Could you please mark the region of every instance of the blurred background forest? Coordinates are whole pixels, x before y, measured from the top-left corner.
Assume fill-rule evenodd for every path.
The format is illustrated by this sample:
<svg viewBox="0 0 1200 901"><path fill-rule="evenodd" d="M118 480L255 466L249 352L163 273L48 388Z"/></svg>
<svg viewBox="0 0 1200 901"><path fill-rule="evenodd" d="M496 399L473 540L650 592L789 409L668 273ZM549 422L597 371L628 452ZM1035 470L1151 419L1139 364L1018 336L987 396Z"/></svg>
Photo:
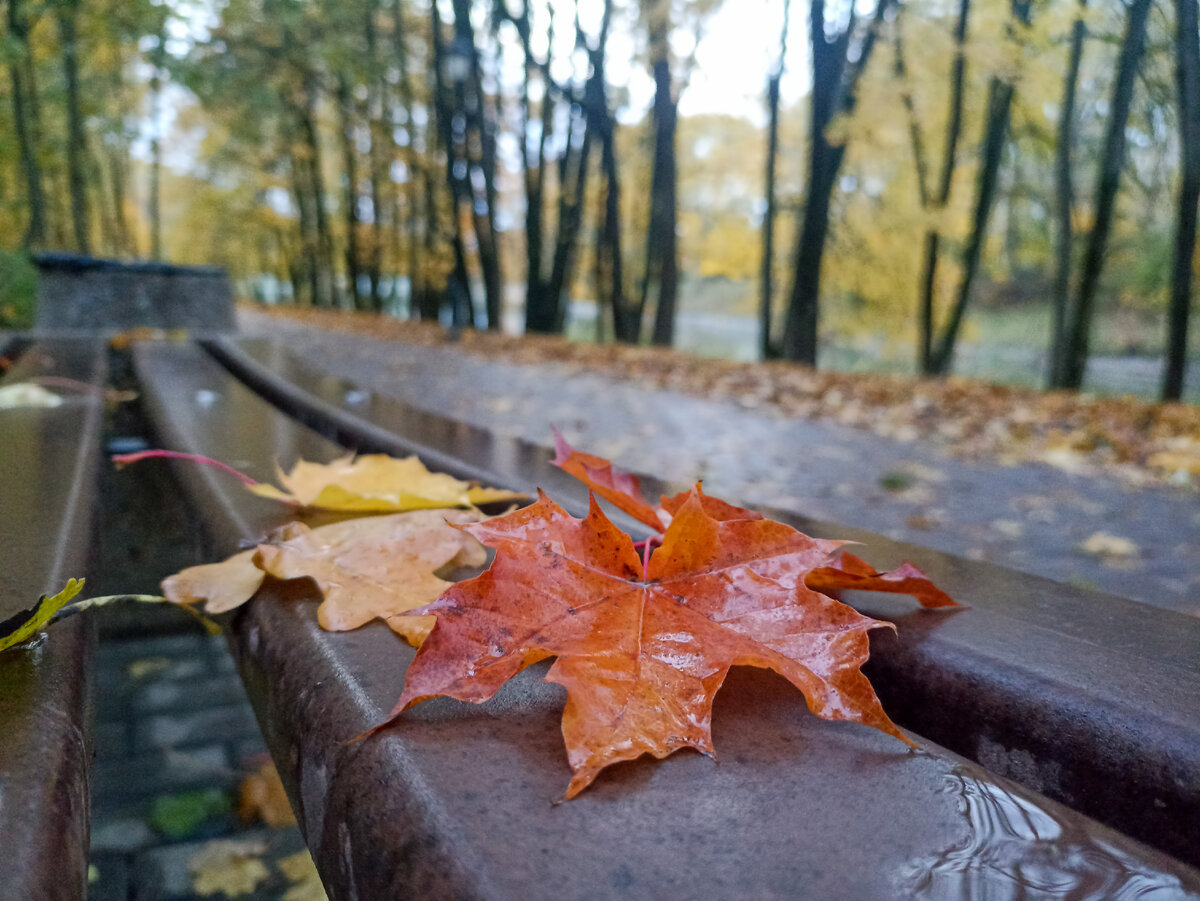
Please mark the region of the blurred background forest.
<svg viewBox="0 0 1200 901"><path fill-rule="evenodd" d="M374 311L453 324L677 346L746 359L780 357L829 367L972 373L1057 387L1108 386L1175 398L1198 388L1186 372L1200 174L1200 33L1193 0L520 0L0 0L0 295L29 280L26 251L64 250L118 258L226 265L244 297L280 304Z"/></svg>

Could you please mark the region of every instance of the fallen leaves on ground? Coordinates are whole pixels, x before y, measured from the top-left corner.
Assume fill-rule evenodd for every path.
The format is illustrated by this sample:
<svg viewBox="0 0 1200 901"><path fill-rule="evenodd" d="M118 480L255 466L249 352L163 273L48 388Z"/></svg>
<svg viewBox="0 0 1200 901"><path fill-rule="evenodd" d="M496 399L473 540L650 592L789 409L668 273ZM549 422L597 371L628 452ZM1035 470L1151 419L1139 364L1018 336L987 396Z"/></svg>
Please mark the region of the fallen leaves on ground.
<svg viewBox="0 0 1200 901"><path fill-rule="evenodd" d="M491 568L481 576L456 584L418 613L437 616L436 626L408 669L404 691L388 722L419 702L440 695L478 703L492 697L500 686L530 664L552 656L556 658L546 678L568 689L562 727L573 775L565 795L574 798L605 766L649 753L660 758L686 746L712 756L711 717L713 699L733 664L774 669L802 691L811 711L825 719L861 722L911 744L887 717L861 668L869 653L868 630L891 625L865 616L822 592L848 588L915 593L926 607L954 604L909 563L891 573L879 573L842 549L845 542L813 539L784 524L705 495L697 488L663 500L654 521L666 524L647 558L602 512L593 493L587 518L575 519L542 493L536 503L498 518L462 528L497 552ZM605 468L603 459L580 454L560 439L558 463L573 459L583 467L583 480L623 508L648 506L636 482Z"/></svg>
<svg viewBox="0 0 1200 901"><path fill-rule="evenodd" d="M327 901L327 897L311 855L306 851L302 851L278 861L278 867L290 884L281 901Z"/></svg>
<svg viewBox="0 0 1200 901"><path fill-rule="evenodd" d="M788 416L836 422L904 441L925 441L966 459L1004 463L1041 462L1084 473L1103 473L1134 484L1200 484L1200 406L1182 403L1158 403L1127 396L1101 396L996 385L969 378L922 379L911 376L820 371L786 362L739 362L694 356L668 349L579 342L552 336L509 336L489 331L464 330L455 334L453 347L474 355L520 363L556 363L654 387L774 409ZM408 322L373 314L257 307L254 311L334 330L429 346L450 345L446 330L436 324Z"/></svg>
<svg viewBox="0 0 1200 901"><path fill-rule="evenodd" d="M21 382L0 387L0 410L24 408L51 408L59 406L63 403L62 397L36 384L25 382Z"/></svg>
<svg viewBox="0 0 1200 901"><path fill-rule="evenodd" d="M312 529L301 523L288 523L257 546L217 563L189 568L165 579L162 586L165 597L179 604L203 603L208 614L224 613L248 601L268 574L280 579L312 577L325 598L317 612L322 627L332 631L352 630L378 617L413 644L419 644L432 626L432 618L407 615L407 611L431 602L450 584L433 574L444 566L479 566L486 562L486 551L473 537L451 526L477 522L483 517L475 510L421 510L404 513L356 518Z"/></svg>
<svg viewBox="0 0 1200 901"><path fill-rule="evenodd" d="M242 780L238 794L238 818L246 824L261 822L271 827L296 826L296 818L278 772L268 755L257 769Z"/></svg>
<svg viewBox="0 0 1200 901"><path fill-rule="evenodd" d="M213 895L222 893L230 897L235 897L252 894L262 882L268 879L271 874L261 858L267 851L267 842L260 840L215 839L207 843L188 860L188 867L193 879L193 889L197 895Z"/></svg>
<svg viewBox="0 0 1200 901"><path fill-rule="evenodd" d="M1140 548L1136 543L1126 538L1109 534L1099 530L1090 536L1078 546L1083 553L1104 558L1119 558L1130 559L1138 557L1140 553Z"/></svg>

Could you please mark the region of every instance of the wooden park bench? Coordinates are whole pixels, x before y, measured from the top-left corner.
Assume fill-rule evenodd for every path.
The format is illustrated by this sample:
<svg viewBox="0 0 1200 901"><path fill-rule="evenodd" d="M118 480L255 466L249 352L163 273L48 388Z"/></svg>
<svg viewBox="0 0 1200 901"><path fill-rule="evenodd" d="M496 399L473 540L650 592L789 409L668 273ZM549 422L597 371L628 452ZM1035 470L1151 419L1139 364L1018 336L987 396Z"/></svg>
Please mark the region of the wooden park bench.
<svg viewBox="0 0 1200 901"><path fill-rule="evenodd" d="M877 566L910 559L970 608L946 616L915 611L907 599L854 598L865 612L897 622L900 635L874 634L870 674L890 713L918 742L915 754L871 730L826 722L809 715L799 694L771 673L736 669L718 695L713 722L721 765L690 753L611 768L578 800L553 806L568 778L559 725L563 693L534 665L481 707L436 699L409 711L397 726L356 744L347 740L382 722L398 696L413 652L380 623L348 633L324 633L315 622L316 599L270 583L231 623L229 640L305 836L332 898L725 898L1076 897L1108 897L1131 885L1171 898L1200 895L1200 620L774 511L764 511L811 534L862 539ZM219 458L265 480L277 461L334 459L347 449L419 454L434 469L528 492L538 484L576 514L587 504L584 489L549 464L546 451L385 400L298 364L277 347L217 339L207 344L143 342L132 349L145 405L162 447ZM280 509L210 468L182 465L175 468L218 558L258 538L282 520Z"/></svg>
<svg viewBox="0 0 1200 901"><path fill-rule="evenodd" d="M91 755L89 716L90 662L95 632L87 616L65 621L36 642L0 654L0 899L74 899L84 897L87 871L89 823L88 769ZM0 410L0 621L35 603L41 595L57 593L68 579L86 573L96 468L100 460L104 404L98 396L68 388L55 391L64 398L60 406ZM24 349L0 383L6 386L38 376L72 379L100 389L106 380L106 344L98 339L41 340Z"/></svg>

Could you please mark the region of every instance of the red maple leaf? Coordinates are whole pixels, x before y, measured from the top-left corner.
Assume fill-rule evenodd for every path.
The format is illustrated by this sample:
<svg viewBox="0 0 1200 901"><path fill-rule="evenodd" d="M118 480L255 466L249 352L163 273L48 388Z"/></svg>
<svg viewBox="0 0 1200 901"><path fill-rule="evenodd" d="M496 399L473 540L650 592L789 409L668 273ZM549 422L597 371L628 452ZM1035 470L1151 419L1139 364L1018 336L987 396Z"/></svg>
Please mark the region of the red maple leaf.
<svg viewBox="0 0 1200 901"><path fill-rule="evenodd" d="M859 579L853 587L877 588L886 575L839 569L843 542L813 539L786 525L704 495L698 488L662 502L671 520L648 562L639 555L631 538L606 519L592 495L588 517L576 520L542 493L535 504L494 520L462 527L497 552L491 568L481 576L452 586L437 601L413 613L436 615L436 626L409 668L405 689L391 717L429 697L446 696L478 703L489 699L505 682L531 663L552 656L557 657L546 678L568 689L562 727L573 775L565 797L577 795L607 765L649 753L661 758L685 746L713 755L710 724L713 699L733 664L774 669L802 691L811 711L825 719L859 721L910 743L886 715L861 668L869 653L868 630L889 625L862 615L806 583L815 571L823 588L847 587L836 574ZM627 494L614 477L607 486L614 494Z"/></svg>

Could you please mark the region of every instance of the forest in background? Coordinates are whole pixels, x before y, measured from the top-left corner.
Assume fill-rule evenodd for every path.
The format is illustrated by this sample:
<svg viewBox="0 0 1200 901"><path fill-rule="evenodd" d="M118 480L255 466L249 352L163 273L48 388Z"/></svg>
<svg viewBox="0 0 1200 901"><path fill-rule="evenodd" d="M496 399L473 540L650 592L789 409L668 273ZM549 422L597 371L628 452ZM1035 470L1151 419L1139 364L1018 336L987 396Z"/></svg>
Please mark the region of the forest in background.
<svg viewBox="0 0 1200 901"><path fill-rule="evenodd" d="M688 300L758 317L760 355L811 363L840 335L882 332L926 375L950 372L965 331L984 310L1031 310L1049 387L1081 388L1100 319L1111 316L1151 324L1124 348L1162 354L1161 396L1178 399L1185 384L1200 182L1200 35L1196 0L808 0L342 0L1 0L0 43L0 247L8 251L61 249L120 258L226 265L246 295L325 308L369 310L495 329L515 314L529 332L562 332L576 299L595 301L598 338L670 345ZM679 114L702 59L697 51L725 5L764 7L771 29L725 64L761 70L762 94L742 115ZM788 71L808 87L793 99L780 90Z"/></svg>

